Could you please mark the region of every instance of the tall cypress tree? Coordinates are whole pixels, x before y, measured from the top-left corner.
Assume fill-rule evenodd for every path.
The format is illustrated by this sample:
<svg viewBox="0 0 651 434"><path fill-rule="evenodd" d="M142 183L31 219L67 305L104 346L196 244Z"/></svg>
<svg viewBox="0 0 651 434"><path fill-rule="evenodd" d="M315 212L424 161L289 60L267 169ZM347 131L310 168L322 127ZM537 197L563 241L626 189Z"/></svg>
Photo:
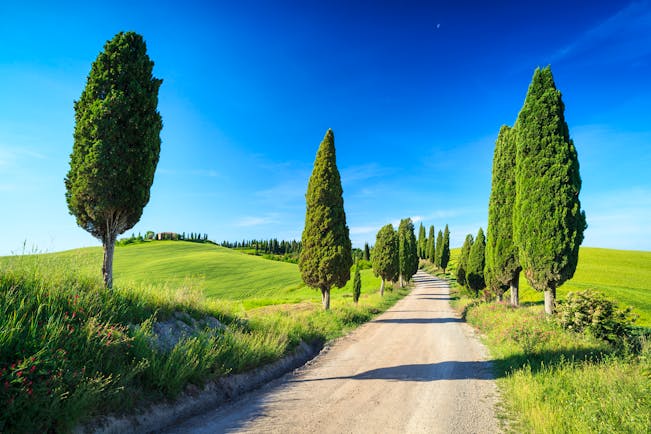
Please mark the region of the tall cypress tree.
<svg viewBox="0 0 651 434"><path fill-rule="evenodd" d="M69 212L76 217L77 224L102 242L104 253L102 272L105 285L111 289L113 278L113 255L116 238L138 222L150 197L150 191L160 154L162 119L157 109L158 93L162 80L153 76L153 63L147 54L146 44L142 36L133 32L120 32L104 45L104 49L93 63L84 89L79 100L74 102L75 122L73 151L70 157L70 169L65 179L66 196Z"/></svg>
<svg viewBox="0 0 651 434"><path fill-rule="evenodd" d="M515 306L519 305L519 277L521 269L518 258L518 250L513 241L513 217L516 192L515 171L516 152L515 131L507 126L501 126L495 145L492 173L492 185L489 203L486 249L486 264L485 275L487 283L500 294L502 286L510 286L511 304Z"/></svg>
<svg viewBox="0 0 651 434"><path fill-rule="evenodd" d="M466 278L468 286L478 295L479 291L485 287L484 271L485 265L485 236L482 228L480 228L470 250L467 266L467 273Z"/></svg>
<svg viewBox="0 0 651 434"><path fill-rule="evenodd" d="M516 169L516 195L513 221L514 239L519 251L519 260L527 280L531 286L545 295L545 313L553 313L557 288L574 275L578 261L579 247L583 240L586 221L579 199L581 184L577 151L569 135L569 130L564 118L564 106L560 92L556 86L549 66L543 69L536 69L522 108L515 123L517 160Z"/></svg>
<svg viewBox="0 0 651 434"><path fill-rule="evenodd" d="M302 235L302 250L299 257L299 268L304 282L309 286L321 290L324 310L328 310L330 303L330 289L333 285L342 288L350 278L350 269L352 265L351 243L344 209L343 194L339 172L336 163L334 133L329 128L316 154L313 171L308 183L306 198L306 212L305 225Z"/></svg>
<svg viewBox="0 0 651 434"><path fill-rule="evenodd" d="M414 232L414 228L411 218L401 220L398 231L399 249L399 263L401 286L403 286L405 282L409 282L412 276L417 272L418 268L417 241Z"/></svg>
<svg viewBox="0 0 651 434"><path fill-rule="evenodd" d="M462 246L458 261L456 273L457 283L462 286L467 286L467 275L468 261L473 243L473 237L471 234L467 234L467 235Z"/></svg>
<svg viewBox="0 0 651 434"><path fill-rule="evenodd" d="M426 255L425 253L426 247L426 233L425 228L421 222L419 227L418 244L418 257L421 259L425 259Z"/></svg>
<svg viewBox="0 0 651 434"><path fill-rule="evenodd" d="M435 249L435 230L433 225L429 226L429 230L427 242L427 258L432 264L434 263Z"/></svg>
<svg viewBox="0 0 651 434"><path fill-rule="evenodd" d="M437 267L441 268L441 262L443 251L443 235L441 230L439 230L438 233L436 241L436 245L435 250L436 248L435 257L435 262L434 262Z"/></svg>
<svg viewBox="0 0 651 434"><path fill-rule="evenodd" d="M383 296L385 284L385 280L396 281L399 275L399 247L398 234L394 230L392 224L387 224L379 230L376 237L376 241L371 258L373 270L376 276L380 276L382 280L381 282L380 293Z"/></svg>
<svg viewBox="0 0 651 434"><path fill-rule="evenodd" d="M450 257L450 249L449 245L450 241L450 235L447 223L444 229L443 240L443 245L441 253L441 267L445 273Z"/></svg>

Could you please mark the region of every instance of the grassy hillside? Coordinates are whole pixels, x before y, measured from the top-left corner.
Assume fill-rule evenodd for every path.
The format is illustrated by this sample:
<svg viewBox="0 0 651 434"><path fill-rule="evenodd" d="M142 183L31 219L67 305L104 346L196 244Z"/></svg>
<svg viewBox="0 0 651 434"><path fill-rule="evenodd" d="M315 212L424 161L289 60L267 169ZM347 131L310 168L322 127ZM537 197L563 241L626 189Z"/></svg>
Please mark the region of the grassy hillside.
<svg viewBox="0 0 651 434"><path fill-rule="evenodd" d="M640 316L636 324L651 327L651 252L618 250L586 247L581 247L579 255L579 263L574 277L558 288L557 295L559 300L563 300L568 292L582 290L590 288L599 290L609 297L616 300L624 306L632 306ZM520 302L527 303L543 303L543 293L536 291L529 286L525 278L521 274L520 285ZM456 259L460 253L460 249L453 249L451 255L453 259L451 269L455 268Z"/></svg>
<svg viewBox="0 0 651 434"><path fill-rule="evenodd" d="M651 326L651 252L635 251L627 251L586 247L580 249L579 263L574 277L559 288L558 292L559 298L563 299L568 292L582 290L590 288L599 290L611 298L617 300L620 304L633 307L640 317L637 321L638 325ZM521 281L520 301L525 302L542 302L543 294L532 289L523 277Z"/></svg>
<svg viewBox="0 0 651 434"><path fill-rule="evenodd" d="M370 270L364 270L362 294L358 306L352 304L352 288L334 289L330 312L321 310L319 293L301 285L298 266L251 256L215 246L180 242L156 242L117 248L116 253L116 280L113 291L103 288L100 273L102 252L98 247L51 254L0 258L0 432L67 432L78 422L102 412L127 411L145 402L174 397L190 383L198 385L227 374L242 372L277 360L301 342L321 342L340 336L386 309L406 294L407 290L388 291L382 299L378 294L379 283ZM154 331L154 323L165 320L186 324L205 320L208 315L217 318L226 328L200 328L167 351L156 344L159 339Z"/></svg>
<svg viewBox="0 0 651 434"><path fill-rule="evenodd" d="M116 247L114 267L114 283L119 286L141 285L164 286L171 288L189 287L200 290L206 297L227 300L240 300L244 308L256 307L271 304L288 304L309 301L320 302L320 293L305 286L302 281L297 265L270 260L214 245L177 241L161 241ZM82 273L92 276L98 276L101 270L102 250L98 247L79 249L46 255L49 260L71 264ZM376 290L381 282L369 270L362 270L363 294ZM344 289L332 288L333 301L351 294L350 282Z"/></svg>

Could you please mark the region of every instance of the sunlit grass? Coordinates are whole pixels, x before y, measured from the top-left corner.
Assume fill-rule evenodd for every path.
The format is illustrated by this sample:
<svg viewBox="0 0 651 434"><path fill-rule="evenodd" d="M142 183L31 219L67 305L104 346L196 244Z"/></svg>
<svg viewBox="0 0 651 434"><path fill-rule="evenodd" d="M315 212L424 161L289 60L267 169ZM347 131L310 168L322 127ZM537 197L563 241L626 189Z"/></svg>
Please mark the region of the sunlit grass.
<svg viewBox="0 0 651 434"><path fill-rule="evenodd" d="M189 383L200 384L225 374L242 372L278 359L303 341L316 343L340 336L385 309L405 294L406 290L386 291L384 299L378 295L379 281L370 270L363 270L363 292L358 306L353 305L351 288L332 289L332 309L328 313L321 310L320 293L295 283L300 278L296 265L256 258L213 246L188 243L161 242L117 249L117 278L112 291L103 288L99 273L101 249L86 249L47 255L32 255L0 258L0 432L30 432L65 431L97 412L128 411L138 403L175 396ZM180 310L198 319L211 315L227 326L223 331L203 331L180 341L169 353L152 346L152 324ZM236 275L245 283L231 284L234 288L225 288L216 270L232 274L223 280L232 282ZM221 267L213 267L213 261L224 262ZM196 278L200 270L206 270L203 278Z"/></svg>

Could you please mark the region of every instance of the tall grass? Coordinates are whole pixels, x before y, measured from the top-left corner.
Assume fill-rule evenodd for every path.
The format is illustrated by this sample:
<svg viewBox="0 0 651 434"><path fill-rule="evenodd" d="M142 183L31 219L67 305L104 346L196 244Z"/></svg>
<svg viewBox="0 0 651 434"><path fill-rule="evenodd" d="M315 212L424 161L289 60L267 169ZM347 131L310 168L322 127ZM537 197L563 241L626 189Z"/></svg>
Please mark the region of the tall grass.
<svg viewBox="0 0 651 434"><path fill-rule="evenodd" d="M318 303L299 303L307 308L297 309L275 303L262 309L245 310L240 301L217 300L206 296L202 288L195 287L190 279L162 285L126 285L118 283L112 291L103 288L100 279L75 270L69 261L55 255L36 255L27 257L4 258L0 265L0 432L29 432L66 431L79 422L100 412L122 412L148 401L175 396L190 383L200 384L223 375L245 371L277 359L292 349L301 341L322 341L338 336L387 307L406 292L397 291L382 299L368 285L358 307L341 294L333 299L332 311L327 313L317 309ZM154 345L153 323L178 311L188 312L194 318L214 316L227 326L222 330L205 329L180 341L171 351L165 351Z"/></svg>
<svg viewBox="0 0 651 434"><path fill-rule="evenodd" d="M635 354L619 351L605 342L587 335L570 332L561 328L555 320L542 314L538 306L514 308L502 303L472 303L467 312L467 320L482 331L493 356L504 403L503 413L507 420L507 430L514 432L553 433L590 433L594 432L623 433L641 433L651 431L651 346L645 343L640 353Z"/></svg>

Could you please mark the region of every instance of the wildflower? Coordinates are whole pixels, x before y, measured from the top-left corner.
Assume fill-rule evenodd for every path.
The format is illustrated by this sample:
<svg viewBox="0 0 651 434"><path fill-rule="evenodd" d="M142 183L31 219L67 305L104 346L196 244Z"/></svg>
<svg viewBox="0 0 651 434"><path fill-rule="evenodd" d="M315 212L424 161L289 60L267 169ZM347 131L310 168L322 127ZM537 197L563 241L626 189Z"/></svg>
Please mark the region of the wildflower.
<svg viewBox="0 0 651 434"><path fill-rule="evenodd" d="M33 391L31 387L27 390L27 394L30 396L32 395Z"/></svg>
<svg viewBox="0 0 651 434"><path fill-rule="evenodd" d="M33 365L30 369L30 373L34 373L36 369L36 365Z"/></svg>
<svg viewBox="0 0 651 434"><path fill-rule="evenodd" d="M10 385L8 381L5 381L4 384L4 389L7 390L8 390Z"/></svg>
<svg viewBox="0 0 651 434"><path fill-rule="evenodd" d="M16 373L17 377L22 377L23 374L22 371L19 371Z"/></svg>

